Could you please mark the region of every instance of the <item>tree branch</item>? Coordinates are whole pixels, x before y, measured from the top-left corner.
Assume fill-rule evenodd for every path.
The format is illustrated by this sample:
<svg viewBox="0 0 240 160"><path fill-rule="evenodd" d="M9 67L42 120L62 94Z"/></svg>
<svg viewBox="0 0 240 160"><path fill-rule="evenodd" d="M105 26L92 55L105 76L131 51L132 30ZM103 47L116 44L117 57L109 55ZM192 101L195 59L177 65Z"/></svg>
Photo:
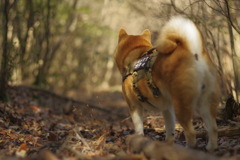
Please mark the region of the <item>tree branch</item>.
<svg viewBox="0 0 240 160"><path fill-rule="evenodd" d="M231 13L229 7L229 5L228 0L224 0L224 1L226 5L226 10L227 12L226 17L229 22L231 25L240 36L240 29L233 23Z"/></svg>

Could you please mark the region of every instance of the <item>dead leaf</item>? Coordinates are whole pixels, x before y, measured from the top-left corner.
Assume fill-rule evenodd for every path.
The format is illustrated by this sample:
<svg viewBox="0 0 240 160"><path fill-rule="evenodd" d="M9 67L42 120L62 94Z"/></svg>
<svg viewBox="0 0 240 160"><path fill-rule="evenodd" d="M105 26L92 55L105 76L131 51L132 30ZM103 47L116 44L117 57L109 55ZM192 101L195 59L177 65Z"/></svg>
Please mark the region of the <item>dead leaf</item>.
<svg viewBox="0 0 240 160"><path fill-rule="evenodd" d="M28 148L26 143L22 143L16 152L16 156L19 157L23 158L27 156L26 155Z"/></svg>

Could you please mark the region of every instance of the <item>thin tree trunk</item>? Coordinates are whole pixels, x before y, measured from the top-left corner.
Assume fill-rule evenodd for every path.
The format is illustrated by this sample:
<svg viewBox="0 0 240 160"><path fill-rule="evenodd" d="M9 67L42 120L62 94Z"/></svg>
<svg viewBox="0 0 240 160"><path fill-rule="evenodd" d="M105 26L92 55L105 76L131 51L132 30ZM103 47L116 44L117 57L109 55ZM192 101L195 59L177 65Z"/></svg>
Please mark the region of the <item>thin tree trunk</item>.
<svg viewBox="0 0 240 160"><path fill-rule="evenodd" d="M47 3L47 17L45 27L46 31L45 29L45 36L46 46L45 53L42 66L40 66L39 71L38 73L34 84L38 86L45 85L46 83L46 69L49 53L49 46L50 30L50 13L51 11L50 0L48 0Z"/></svg>
<svg viewBox="0 0 240 160"><path fill-rule="evenodd" d="M236 98L237 102L239 102L238 91L239 85L239 81L238 77L239 77L237 70L237 65L236 61L237 57L235 49L234 38L231 20L230 10L229 9L228 2L225 2L226 4L227 15L229 15L225 18L227 18L228 26L230 42L231 46L232 58L233 69L234 79L234 83Z"/></svg>
<svg viewBox="0 0 240 160"><path fill-rule="evenodd" d="M0 100L6 101L7 99L7 87L9 76L9 71L10 73L9 66L9 54L8 40L7 36L8 30L8 22L9 18L8 15L9 1L7 0L3 0L1 1L2 3L2 25L3 23L2 32L3 39L2 42L2 59L0 73Z"/></svg>
<svg viewBox="0 0 240 160"><path fill-rule="evenodd" d="M51 8L49 0L48 3L48 10L47 15L46 30L45 34L46 40L46 51L44 57L43 65L39 68L39 72L37 76L34 84L37 85L46 84L47 80L46 81L49 71L50 67L55 56L62 43L64 42L66 35L70 32L70 28L76 17L75 16L75 12L78 0L74 0L72 7L72 11L69 15L68 22L67 22L65 31L60 37L53 47L50 47L49 41L50 33L50 14Z"/></svg>
<svg viewBox="0 0 240 160"><path fill-rule="evenodd" d="M66 22L66 27L65 32L61 35L59 39L52 48L49 53L49 58L47 62L47 74L48 72L48 71L57 52L61 45L64 41L67 35L68 33L69 35L71 25L73 24L75 17L76 19L75 12L76 8L78 1L79 0L74 0L72 7L72 11L70 12L68 18L69 16L67 23Z"/></svg>
<svg viewBox="0 0 240 160"><path fill-rule="evenodd" d="M109 40L108 51L108 58L109 56L106 67L106 72L104 73L102 82L100 86L100 87L107 88L109 87L109 83L113 74L113 70L114 64L113 58L109 58L113 56L111 54L114 49L114 45L113 41L114 43L114 38L112 38ZM108 0L104 0L104 5L102 9L102 19L103 17L102 21L104 21L105 17L106 17L108 12L109 4L110 1Z"/></svg>
<svg viewBox="0 0 240 160"><path fill-rule="evenodd" d="M20 58L20 64L22 76L22 80L26 79L28 76L28 72L26 70L26 58L27 50L26 52L28 37L29 39L29 31L33 25L34 23L34 17L33 4L33 0L28 0L26 5L27 13L28 11L27 27L24 35L22 37L21 34L24 31L21 28L20 23L22 23L23 22L19 21L19 17L17 16L16 16L18 20L18 26L17 24L18 30L17 28L18 33L18 37L20 42L20 47L21 51ZM17 10L17 6L15 4L16 8Z"/></svg>

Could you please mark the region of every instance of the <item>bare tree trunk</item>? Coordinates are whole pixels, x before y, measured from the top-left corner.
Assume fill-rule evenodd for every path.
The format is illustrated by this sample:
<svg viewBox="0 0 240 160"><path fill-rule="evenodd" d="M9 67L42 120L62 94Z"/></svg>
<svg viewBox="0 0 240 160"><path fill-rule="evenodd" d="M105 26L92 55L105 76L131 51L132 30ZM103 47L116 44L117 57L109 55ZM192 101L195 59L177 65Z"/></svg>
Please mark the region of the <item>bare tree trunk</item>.
<svg viewBox="0 0 240 160"><path fill-rule="evenodd" d="M232 23L231 16L229 8L228 3L229 2L225 1L226 7L227 16L226 16L228 24L229 35L231 47L232 57L233 70L234 78L234 83L236 98L237 102L239 102L238 96L239 82L240 81L239 78L239 72L236 70L238 70L237 66L240 64L237 64L237 57L235 49L234 38L232 27L233 27ZM236 30L235 27L234 29ZM240 33L239 31L238 33Z"/></svg>
<svg viewBox="0 0 240 160"><path fill-rule="evenodd" d="M114 47L114 38L110 38L108 48L108 59L106 65L106 72L104 73L102 82L100 86L100 88L107 88L109 87L109 83L112 77L113 73L114 61L112 57L114 57L110 54L113 52L114 48L113 45ZM109 2L111 1L107 0L104 0L104 5L102 9L102 21L104 21L104 20L108 14Z"/></svg>
<svg viewBox="0 0 240 160"><path fill-rule="evenodd" d="M24 33L24 30L26 29L22 28L21 23L23 23L19 16L20 14L18 13L20 13L18 9L18 1L16 0L14 1L15 5L14 5L16 13L15 22L16 24L13 26L15 27L17 32L17 36L19 40L20 48L20 65L22 77L22 80L26 79L28 74L26 70L26 49L27 43L29 36L29 31L33 25L34 23L34 15L33 4L33 0L30 0L26 2L26 8L28 15L26 31Z"/></svg>
<svg viewBox="0 0 240 160"><path fill-rule="evenodd" d="M48 71L56 54L61 45L64 41L66 37L67 34L69 34L71 25L73 24L75 18L76 18L75 14L76 14L75 12L78 0L74 0L72 7L72 11L70 12L68 18L69 16L67 23L66 22L66 27L65 31L61 36L59 39L52 48L49 53L49 60L46 62L48 62L46 66L47 66L47 74L48 72Z"/></svg>
<svg viewBox="0 0 240 160"><path fill-rule="evenodd" d="M0 2L2 2L1 6L3 7L2 10L2 22L3 26L2 33L3 38L2 43L2 59L0 73L0 100L6 101L7 99L7 86L10 73L9 66L9 54L8 39L7 35L8 31L8 24L9 16L8 18L9 1L7 0L3 0Z"/></svg>
<svg viewBox="0 0 240 160"><path fill-rule="evenodd" d="M239 60L236 54L234 41L234 37L232 27L230 23L228 23L229 34L230 38L231 47L232 57L231 56L232 60L233 70L234 77L233 81L234 79L234 83L236 98L237 102L239 102L238 92L240 87L240 78L239 80L240 74L239 69L240 65Z"/></svg>
<svg viewBox="0 0 240 160"><path fill-rule="evenodd" d="M45 36L46 46L45 53L42 66L40 66L36 79L34 83L35 85L40 86L46 84L46 66L49 54L49 46L50 30L50 13L51 11L50 0L48 0L47 3L47 17L45 27L46 31L45 29Z"/></svg>
<svg viewBox="0 0 240 160"><path fill-rule="evenodd" d="M46 84L47 82L47 78L49 71L50 67L55 56L62 43L63 43L66 36L70 31L70 28L76 17L75 16L75 11L77 4L78 0L74 0L72 7L73 9L71 13L69 15L68 22L67 22L65 31L60 37L56 43L51 48L50 45L49 39L50 37L50 10L51 12L50 0L48 0L48 5L47 3L48 8L46 26L45 25L46 30L45 34L46 42L46 49L44 57L43 64L39 69L39 71L34 84L37 85Z"/></svg>

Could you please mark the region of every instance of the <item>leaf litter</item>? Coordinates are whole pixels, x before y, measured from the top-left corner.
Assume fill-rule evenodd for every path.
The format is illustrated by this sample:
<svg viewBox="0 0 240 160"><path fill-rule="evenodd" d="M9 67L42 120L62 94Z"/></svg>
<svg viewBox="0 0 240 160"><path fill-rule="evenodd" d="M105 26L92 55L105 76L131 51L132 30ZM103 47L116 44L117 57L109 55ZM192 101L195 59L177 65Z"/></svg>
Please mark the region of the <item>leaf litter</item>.
<svg viewBox="0 0 240 160"><path fill-rule="evenodd" d="M126 138L134 133L133 125L128 113L128 108L120 92L104 92L98 93L92 98L82 102L57 95L48 91L21 86L11 87L9 91L11 101L7 103L0 102L0 159L7 159L11 160L20 159L48 159L53 160L62 159L66 160L85 159L93 160L98 159L116 159L123 156L129 155L128 159L146 159L141 155L135 155L129 154L126 144ZM229 130L229 127L239 127L240 121L239 115L233 121L229 122L218 118L218 126L223 130L222 135L218 139L219 149L210 154L221 157L239 157L240 153L240 134L224 136L225 132ZM161 115L151 115L145 117L144 127L146 136L158 141L164 141L165 135L164 123ZM197 133L197 150L201 150L205 151L206 142L207 140L204 126L200 118L195 118L193 122ZM175 143L182 145L186 145L183 130L177 123L176 128L176 138Z"/></svg>

